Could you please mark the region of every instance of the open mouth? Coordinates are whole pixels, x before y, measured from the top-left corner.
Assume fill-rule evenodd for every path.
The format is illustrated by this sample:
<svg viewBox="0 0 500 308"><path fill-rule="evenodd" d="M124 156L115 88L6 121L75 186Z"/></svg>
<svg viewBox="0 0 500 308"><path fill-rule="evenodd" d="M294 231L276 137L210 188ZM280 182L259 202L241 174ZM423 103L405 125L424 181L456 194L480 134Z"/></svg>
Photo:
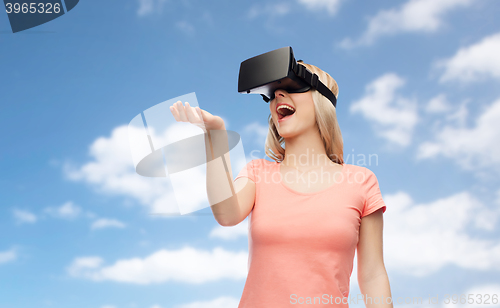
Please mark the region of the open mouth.
<svg viewBox="0 0 500 308"><path fill-rule="evenodd" d="M294 114L295 113L295 109L289 106L285 105L280 105L277 110L278 120L281 120L290 116Z"/></svg>

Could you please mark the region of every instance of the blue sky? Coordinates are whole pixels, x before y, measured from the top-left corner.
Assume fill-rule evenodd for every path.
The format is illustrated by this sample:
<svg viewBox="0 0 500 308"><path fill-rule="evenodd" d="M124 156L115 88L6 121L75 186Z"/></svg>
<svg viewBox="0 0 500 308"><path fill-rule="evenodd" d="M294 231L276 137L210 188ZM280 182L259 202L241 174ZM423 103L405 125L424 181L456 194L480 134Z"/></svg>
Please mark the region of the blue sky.
<svg viewBox="0 0 500 308"><path fill-rule="evenodd" d="M384 257L391 284L393 298L453 294L500 294L500 231L498 225L500 214L500 94L497 88L500 80L500 8L494 0L392 1L306 0L286 1L212 1L126 0L122 1L81 1L70 13L35 28L12 35L6 13L0 15L0 128L2 132L0 158L0 307L188 308L193 307L221 308L236 307L245 283L248 252L247 220L232 228L220 228L207 207L197 215L161 218L150 214L168 201L163 182L135 175L127 141L128 121L147 108L180 95L195 92L200 107L225 119L227 129L240 132L246 155L256 149L263 159L268 105L258 96L237 93L237 76L241 60L284 46L292 46L297 58L320 67L336 78L340 89L337 106L347 164L363 164L357 159L375 153L379 163L366 166L376 174L388 209L384 215ZM355 271L351 277L351 294L358 292Z"/></svg>

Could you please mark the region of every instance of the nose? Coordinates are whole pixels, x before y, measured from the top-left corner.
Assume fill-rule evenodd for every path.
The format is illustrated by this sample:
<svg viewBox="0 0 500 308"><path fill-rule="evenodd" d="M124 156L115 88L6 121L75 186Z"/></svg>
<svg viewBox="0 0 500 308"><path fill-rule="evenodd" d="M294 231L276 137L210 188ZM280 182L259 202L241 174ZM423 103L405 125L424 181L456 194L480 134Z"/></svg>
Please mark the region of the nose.
<svg viewBox="0 0 500 308"><path fill-rule="evenodd" d="M281 89L277 89L276 91L275 89L274 96L277 97L279 96L284 97L287 92L285 90Z"/></svg>
<svg viewBox="0 0 500 308"><path fill-rule="evenodd" d="M278 89L274 91L274 95L273 95L272 99L275 99L277 97L285 97L285 93L286 94L288 93L284 90L282 89Z"/></svg>

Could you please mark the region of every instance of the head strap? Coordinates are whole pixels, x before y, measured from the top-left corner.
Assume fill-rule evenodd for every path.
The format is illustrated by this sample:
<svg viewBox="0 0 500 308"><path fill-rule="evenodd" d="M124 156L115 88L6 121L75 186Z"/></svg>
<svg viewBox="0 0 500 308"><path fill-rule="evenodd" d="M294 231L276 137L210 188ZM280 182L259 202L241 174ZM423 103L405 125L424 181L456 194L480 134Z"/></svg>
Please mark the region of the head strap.
<svg viewBox="0 0 500 308"><path fill-rule="evenodd" d="M307 69L304 65L300 65L294 62L292 65L292 68L296 75L298 76L332 102L335 108L336 106L336 102L337 100L333 92L320 81L318 75L313 73ZM304 62L300 60L296 62Z"/></svg>

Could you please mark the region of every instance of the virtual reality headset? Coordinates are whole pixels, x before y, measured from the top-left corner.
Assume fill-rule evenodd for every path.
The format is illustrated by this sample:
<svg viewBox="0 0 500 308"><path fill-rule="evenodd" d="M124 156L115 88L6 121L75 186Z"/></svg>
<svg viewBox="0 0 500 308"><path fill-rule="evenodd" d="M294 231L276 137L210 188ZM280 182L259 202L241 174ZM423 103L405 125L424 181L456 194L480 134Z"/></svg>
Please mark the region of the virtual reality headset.
<svg viewBox="0 0 500 308"><path fill-rule="evenodd" d="M329 88L324 85L319 79L317 75L308 70L304 65L300 65L301 59L297 62L294 57L292 47L288 46L271 51L248 59L242 62L240 66L238 85L238 93L255 93L260 94L267 103L274 98L274 92L278 89L282 89L290 93L300 93L308 91L312 88L315 89L331 101L336 108L336 98Z"/></svg>

